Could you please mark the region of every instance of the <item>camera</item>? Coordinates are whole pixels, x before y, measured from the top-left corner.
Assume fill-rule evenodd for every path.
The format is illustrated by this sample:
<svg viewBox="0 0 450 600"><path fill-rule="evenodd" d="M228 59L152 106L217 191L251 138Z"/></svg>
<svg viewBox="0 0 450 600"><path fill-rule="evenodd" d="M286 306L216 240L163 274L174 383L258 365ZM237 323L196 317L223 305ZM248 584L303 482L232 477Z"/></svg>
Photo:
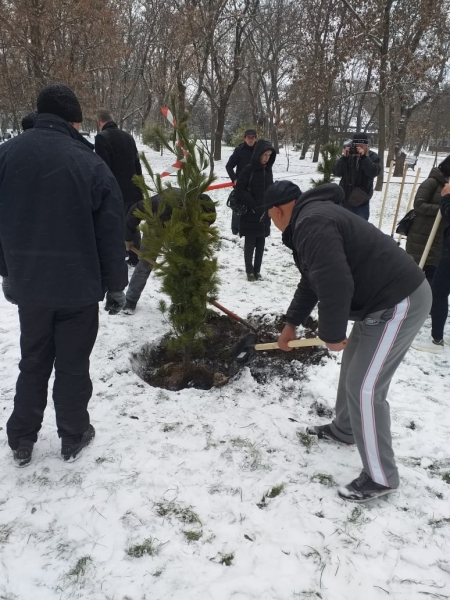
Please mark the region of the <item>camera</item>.
<svg viewBox="0 0 450 600"><path fill-rule="evenodd" d="M349 155L358 155L358 149L355 143L354 142L350 145L349 150Z"/></svg>

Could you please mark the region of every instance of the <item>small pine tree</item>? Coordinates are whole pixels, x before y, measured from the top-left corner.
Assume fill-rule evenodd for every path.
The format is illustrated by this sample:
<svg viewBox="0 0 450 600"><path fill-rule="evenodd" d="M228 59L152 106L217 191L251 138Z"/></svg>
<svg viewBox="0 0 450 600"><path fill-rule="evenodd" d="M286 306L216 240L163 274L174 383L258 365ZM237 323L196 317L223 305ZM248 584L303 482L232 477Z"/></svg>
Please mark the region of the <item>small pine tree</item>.
<svg viewBox="0 0 450 600"><path fill-rule="evenodd" d="M145 211L137 215L144 220L141 226L144 236L143 243L145 247L144 258L157 259L155 274L162 278L162 291L170 297L169 307L164 300L160 300L160 310L167 315L173 332L167 345L172 352L181 352L185 366L189 363L193 353L202 350L204 337L208 334L207 317L209 312L208 301L216 297L219 280L217 275L218 265L215 253L218 247L219 235L217 228L211 225L215 213L204 211L212 208L212 202L200 197L216 178L213 174L207 175L209 165L205 153L195 140L190 138L187 126L188 115L184 115L170 139L159 127L154 129L161 143L177 158L181 147L185 153L185 164L177 173L177 186L181 191L181 196L173 190L172 186L163 187L160 175L154 173L144 154L140 157L161 199L157 213L153 213L150 189L145 183L144 178L136 176L134 181L143 190ZM172 211L171 219L163 223L160 218L168 205ZM177 121L176 110L171 109Z"/></svg>
<svg viewBox="0 0 450 600"><path fill-rule="evenodd" d="M144 127L142 131L142 142L154 150L160 152L162 147L161 142L159 136L155 132L155 124L150 121L146 121Z"/></svg>
<svg viewBox="0 0 450 600"><path fill-rule="evenodd" d="M332 170L341 153L341 148L338 143L334 141L330 141L321 148L320 152L322 157L322 161L318 163L317 171L322 175L322 179L317 180L311 179L312 186L315 187L328 183L330 183L334 181Z"/></svg>

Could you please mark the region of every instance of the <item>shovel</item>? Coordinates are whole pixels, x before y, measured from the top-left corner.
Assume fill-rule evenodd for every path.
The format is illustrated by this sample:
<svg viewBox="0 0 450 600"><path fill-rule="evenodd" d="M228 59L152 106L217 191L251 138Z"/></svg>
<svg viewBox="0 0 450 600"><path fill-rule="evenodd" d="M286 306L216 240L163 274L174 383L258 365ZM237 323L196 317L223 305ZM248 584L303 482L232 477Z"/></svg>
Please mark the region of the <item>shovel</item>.
<svg viewBox="0 0 450 600"><path fill-rule="evenodd" d="M262 351L274 349L279 349L278 342L263 343L257 344L257 335L252 333L243 338L235 348L235 361L241 364L248 364L253 357L255 351ZM298 339L288 342L288 346L292 348L296 348L318 346L322 346L326 344L320 338L305 338L303 339Z"/></svg>

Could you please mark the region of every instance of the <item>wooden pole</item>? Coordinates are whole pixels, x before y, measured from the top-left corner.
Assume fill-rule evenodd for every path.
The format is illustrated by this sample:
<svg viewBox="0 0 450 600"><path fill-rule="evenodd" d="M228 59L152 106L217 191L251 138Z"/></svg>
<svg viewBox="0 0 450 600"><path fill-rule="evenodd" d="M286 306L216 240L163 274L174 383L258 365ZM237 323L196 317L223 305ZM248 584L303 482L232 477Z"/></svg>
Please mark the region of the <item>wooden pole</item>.
<svg viewBox="0 0 450 600"><path fill-rule="evenodd" d="M414 198L415 192L420 174L422 168L418 168L413 185L411 192L406 210L406 215L411 209L412 203ZM400 242L403 234L399 234L398 241L399 244Z"/></svg>
<svg viewBox="0 0 450 600"><path fill-rule="evenodd" d="M406 175L408 167L409 166L405 165L401 184L398 200L396 210L392 227L391 236L392 237L394 236L399 210L402 198L403 191L405 183Z"/></svg>
<svg viewBox="0 0 450 600"><path fill-rule="evenodd" d="M385 206L387 196L387 192L389 187L391 177L394 165L393 159L390 163L390 164L387 181L386 181L383 198L381 210L380 215L378 228L381 229Z"/></svg>
<svg viewBox="0 0 450 600"><path fill-rule="evenodd" d="M436 216L435 222L431 231L426 245L419 264L419 268L423 269L430 250L433 243L439 226L441 221L442 216L440 210Z"/></svg>

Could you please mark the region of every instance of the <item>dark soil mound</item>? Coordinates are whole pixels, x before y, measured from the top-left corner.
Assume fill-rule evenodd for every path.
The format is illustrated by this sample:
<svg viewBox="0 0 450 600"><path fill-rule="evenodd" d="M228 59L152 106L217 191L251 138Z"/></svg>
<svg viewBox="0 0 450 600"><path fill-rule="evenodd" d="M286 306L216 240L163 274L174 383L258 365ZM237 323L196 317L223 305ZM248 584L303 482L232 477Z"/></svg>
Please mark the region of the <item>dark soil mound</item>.
<svg viewBox="0 0 450 600"><path fill-rule="evenodd" d="M245 366L236 362L236 349L249 332L244 326L228 317L212 313L209 319L211 335L206 338L202 355L193 357L191 364L186 368L182 362L181 355L169 354L166 347L167 338L162 338L159 343L145 346L137 353L132 354L133 369L146 382L151 385L171 390L178 390L188 387L200 389L210 389L214 386L224 385L228 380L239 372ZM321 347L307 347L302 349L295 349L291 352L284 352L277 350L254 352L252 360L247 364L252 375L258 383L264 383L277 376L301 378L305 365L318 364L328 351ZM283 316L267 314L249 314L248 320L258 331L258 343L271 342L276 341L284 325ZM313 331L307 331L307 337L315 337Z"/></svg>

